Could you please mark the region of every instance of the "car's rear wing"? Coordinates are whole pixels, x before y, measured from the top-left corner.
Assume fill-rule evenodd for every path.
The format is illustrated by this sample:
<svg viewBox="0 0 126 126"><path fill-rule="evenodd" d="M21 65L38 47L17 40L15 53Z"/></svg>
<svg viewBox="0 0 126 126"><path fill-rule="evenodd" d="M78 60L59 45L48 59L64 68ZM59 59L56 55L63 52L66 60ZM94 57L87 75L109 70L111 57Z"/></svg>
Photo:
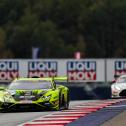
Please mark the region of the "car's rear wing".
<svg viewBox="0 0 126 126"><path fill-rule="evenodd" d="M53 77L53 80L56 82L63 82L67 83L68 81L68 77L64 76L66 77L62 76L64 77L60 76L62 77Z"/></svg>

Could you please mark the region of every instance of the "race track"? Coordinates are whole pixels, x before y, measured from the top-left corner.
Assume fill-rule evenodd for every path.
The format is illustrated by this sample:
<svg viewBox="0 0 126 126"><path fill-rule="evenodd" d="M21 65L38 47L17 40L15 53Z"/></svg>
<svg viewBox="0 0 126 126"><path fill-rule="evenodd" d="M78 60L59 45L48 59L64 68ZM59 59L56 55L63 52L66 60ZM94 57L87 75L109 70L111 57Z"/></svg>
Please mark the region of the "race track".
<svg viewBox="0 0 126 126"><path fill-rule="evenodd" d="M71 113L75 112L72 116L69 117L75 117L73 116L77 115L78 109L81 114L82 114L81 118L79 118L73 121L69 121L71 122L63 125L74 126L82 126L80 125L85 124L85 126L89 126L93 125L89 123L93 122L88 120L94 120L93 126L100 126L100 124L105 122L105 120L108 120L112 118L112 117L117 115L123 111L123 109L119 110L121 111L115 112L116 107L119 103L121 101L117 100L102 100L104 101L98 100L92 100L86 101L86 100L84 101L74 101L70 102L70 109L67 111L71 111ZM48 117L48 115L51 115L56 116L56 114L57 112L51 111L46 112L14 112L4 113L0 113L0 126L25 126L29 125L29 126L34 124L34 126L36 126L35 121L33 123L32 121L36 119L36 120L40 118L45 119L47 119L43 117ZM66 111L58 112L58 113L61 117L65 114L62 114L68 112ZM89 114L84 114L84 117L82 113L84 113L85 110L88 111L86 110L90 111L91 109L91 113ZM114 102L115 107L111 107L113 104ZM105 113L107 114L106 119L105 117ZM43 124L42 120L41 122L37 122L39 125L42 121ZM100 116L103 115L104 115L104 117ZM102 117L101 119L98 117ZM69 114L65 115L68 116L68 115ZM44 125L42 124L41 124L42 126ZM123 102L122 104L124 104ZM76 107L76 111L75 110ZM82 112L81 110L82 108ZM110 118L109 116L110 114ZM93 112L94 111L96 112ZM109 112L111 113L108 113ZM99 115L100 114L102 115ZM58 123L58 120L57 121Z"/></svg>
<svg viewBox="0 0 126 126"><path fill-rule="evenodd" d="M14 112L4 113L0 113L0 126L16 126L23 123L34 119L39 117L44 116L55 112L53 111L54 112L47 111L49 112ZM74 105L79 104L83 102L84 101L73 101L75 102L70 102L70 108L72 108L72 106L76 106Z"/></svg>

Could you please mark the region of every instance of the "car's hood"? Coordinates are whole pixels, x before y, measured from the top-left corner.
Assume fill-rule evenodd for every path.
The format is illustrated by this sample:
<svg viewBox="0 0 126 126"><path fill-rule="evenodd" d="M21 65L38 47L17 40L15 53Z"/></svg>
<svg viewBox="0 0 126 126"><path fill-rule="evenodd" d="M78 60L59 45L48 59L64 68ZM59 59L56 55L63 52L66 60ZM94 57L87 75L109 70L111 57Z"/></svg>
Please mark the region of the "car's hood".
<svg viewBox="0 0 126 126"><path fill-rule="evenodd" d="M52 90L50 89L39 89L35 90L7 90L8 93L9 91L9 93L16 101L25 100L33 100L34 101L38 99L44 95L47 91Z"/></svg>
<svg viewBox="0 0 126 126"><path fill-rule="evenodd" d="M126 83L115 83L114 85L119 87L121 89L126 89Z"/></svg>

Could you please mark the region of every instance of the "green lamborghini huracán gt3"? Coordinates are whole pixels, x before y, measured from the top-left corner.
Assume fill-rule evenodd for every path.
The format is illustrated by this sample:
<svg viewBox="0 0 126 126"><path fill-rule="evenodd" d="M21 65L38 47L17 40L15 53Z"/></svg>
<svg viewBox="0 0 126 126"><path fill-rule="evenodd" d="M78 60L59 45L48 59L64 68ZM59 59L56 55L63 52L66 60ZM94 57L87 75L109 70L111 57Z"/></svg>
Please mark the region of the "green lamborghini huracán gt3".
<svg viewBox="0 0 126 126"><path fill-rule="evenodd" d="M68 109L69 105L69 90L67 86L61 85L63 81L67 82L67 77L53 77L51 78L18 78L13 81L5 88L0 87L0 110L6 111L11 110L18 110L18 109L22 110L27 109L25 110L31 109L29 110L34 110L38 109L43 110L55 110Z"/></svg>

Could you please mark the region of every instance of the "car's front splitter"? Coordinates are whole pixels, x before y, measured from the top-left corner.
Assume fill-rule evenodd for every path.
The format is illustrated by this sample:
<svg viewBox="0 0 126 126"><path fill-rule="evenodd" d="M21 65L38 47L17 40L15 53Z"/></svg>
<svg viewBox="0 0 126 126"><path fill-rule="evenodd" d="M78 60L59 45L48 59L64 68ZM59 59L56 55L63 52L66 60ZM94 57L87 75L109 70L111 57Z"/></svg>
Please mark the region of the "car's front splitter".
<svg viewBox="0 0 126 126"><path fill-rule="evenodd" d="M6 102L2 103L0 108L8 111L9 110L50 110L56 107L55 106L54 107L51 103L47 102L42 103L44 102L40 103L21 103L23 104L19 103L21 104L17 103L9 103Z"/></svg>

